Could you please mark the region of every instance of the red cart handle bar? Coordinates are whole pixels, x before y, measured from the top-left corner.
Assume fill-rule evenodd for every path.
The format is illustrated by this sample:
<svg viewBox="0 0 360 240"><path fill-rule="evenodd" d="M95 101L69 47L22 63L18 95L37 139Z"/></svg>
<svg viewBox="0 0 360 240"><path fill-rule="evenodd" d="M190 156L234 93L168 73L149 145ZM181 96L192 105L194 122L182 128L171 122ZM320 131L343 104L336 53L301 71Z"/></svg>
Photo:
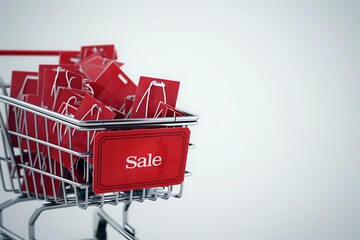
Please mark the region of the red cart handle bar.
<svg viewBox="0 0 360 240"><path fill-rule="evenodd" d="M77 54L81 52L77 51L69 51L51 50L0 50L0 57L1 55L16 56L58 56L62 53L70 53Z"/></svg>

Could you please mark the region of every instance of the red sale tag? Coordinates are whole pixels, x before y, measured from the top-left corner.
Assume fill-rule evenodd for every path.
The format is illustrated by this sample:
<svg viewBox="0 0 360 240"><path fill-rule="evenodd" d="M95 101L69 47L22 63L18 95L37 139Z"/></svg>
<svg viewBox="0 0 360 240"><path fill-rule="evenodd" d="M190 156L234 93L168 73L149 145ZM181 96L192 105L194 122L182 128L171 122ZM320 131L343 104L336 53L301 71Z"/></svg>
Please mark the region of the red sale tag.
<svg viewBox="0 0 360 240"><path fill-rule="evenodd" d="M179 184L183 182L185 170L188 149L190 132L188 128L161 128L157 129L127 130L112 132L101 132L96 135L94 143L94 167L93 190L97 194L146 188L166 186Z"/></svg>

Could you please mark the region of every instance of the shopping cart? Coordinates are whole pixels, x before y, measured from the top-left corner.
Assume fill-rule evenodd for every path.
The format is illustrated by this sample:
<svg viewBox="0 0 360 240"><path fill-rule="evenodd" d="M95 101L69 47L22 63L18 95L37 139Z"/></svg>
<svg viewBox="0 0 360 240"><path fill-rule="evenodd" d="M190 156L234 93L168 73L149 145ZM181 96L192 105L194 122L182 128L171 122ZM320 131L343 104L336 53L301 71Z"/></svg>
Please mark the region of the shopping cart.
<svg viewBox="0 0 360 240"><path fill-rule="evenodd" d="M94 233L94 239L106 239L106 226L110 225L120 234L127 239L136 239L135 229L128 224L128 211L132 201L142 202L146 200L168 199L172 197L179 198L183 195L183 177L192 173L182 170L184 163L179 167L177 179L173 181L180 184L168 185L168 178L157 182L152 179L143 182L139 185L125 179L121 172L115 176L109 176L103 171L108 171L106 166L108 154L100 154L119 144L130 144L128 140L138 144L143 140L147 146L157 147L158 142L162 140L163 147L167 147L169 136L179 142L169 151L181 155L186 160L187 149L194 147L185 137L188 126L197 124L198 116L188 113L180 117L174 117L139 119L128 119L97 121L81 121L8 96L9 86L1 78L0 85L2 92L0 99L0 119L2 150L2 155L0 159L0 177L4 191L16 193L16 197L0 204L0 234L3 239L27 239L4 227L2 214L4 210L18 203L26 201L44 201L43 205L34 212L29 220L28 231L28 239L35 239L35 222L44 211L72 207L78 207L84 210L91 206L98 207L95 216L97 222ZM84 141L88 143L86 152L80 152L73 148L69 137L70 143L68 147L62 146L58 138L58 144L50 141L50 135L57 132L58 137L65 130L69 132L77 132L85 136ZM123 203L123 221L122 225L113 220L102 208L106 204L117 205ZM0 51L0 55L58 55L59 51ZM7 120L11 110L15 115L15 130L9 130ZM64 168L61 156L68 156L70 168ZM148 158L155 165L160 163L149 153ZM60 156L60 162L51 159L54 152ZM95 141L95 147L90 149L89 141ZM134 157L138 151L144 147L135 148ZM39 138L40 134L45 134L45 139ZM137 188L144 185L150 187L142 188Z"/></svg>

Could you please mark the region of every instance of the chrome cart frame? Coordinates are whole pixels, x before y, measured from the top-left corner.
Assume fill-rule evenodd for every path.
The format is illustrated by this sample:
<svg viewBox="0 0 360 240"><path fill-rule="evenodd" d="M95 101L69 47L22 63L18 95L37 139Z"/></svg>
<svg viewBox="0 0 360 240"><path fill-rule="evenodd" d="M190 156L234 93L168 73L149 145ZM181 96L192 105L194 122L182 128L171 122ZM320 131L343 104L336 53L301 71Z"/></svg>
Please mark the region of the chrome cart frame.
<svg viewBox="0 0 360 240"><path fill-rule="evenodd" d="M69 148L62 147L58 138L58 144L50 143L49 136L49 131L58 131L58 136L62 128L66 128L69 132L74 130L86 132L87 139L83 140L89 142L91 135L94 131L118 131L141 128L158 128L185 127L197 124L198 116L187 113L182 117L113 120L101 121L79 121L69 117L7 96L9 86L1 78L0 85L3 93L0 97L0 125L3 154L0 158L0 180L4 191L15 193L17 196L0 204L0 239L27 239L18 235L4 226L3 211L10 207L25 201L41 201L45 203L33 213L28 224L29 231L28 239L35 239L35 224L40 215L45 211L71 207L78 207L84 210L91 206L99 207L94 216L97 222L94 233L94 239L106 239L106 225L110 225L120 234L127 239L136 239L135 230L128 222L128 214L129 208L134 201L141 202L146 200L169 199L173 197L180 198L183 193L183 183L179 185L100 194L92 193L92 176L93 170L89 160L93 155L92 149L88 148L88 152L79 152L71 148L71 141ZM27 135L29 126L25 123L22 130L17 121L15 130L9 130L7 126L7 120L10 111L14 111L16 120L22 114L23 118L31 116L34 124L32 128L36 130L36 136L41 129L37 129L36 123L41 119L45 122L46 140ZM69 154L73 158L83 159L83 173L81 181L75 175L73 171L67 172L61 166L57 166L50 156L50 151ZM123 202L123 221L122 225L113 220L102 208L106 204L117 205ZM71 161L72 170L78 168L75 163ZM29 146L37 148L36 154ZM185 172L185 176L191 176L190 172ZM189 148L195 147L190 143ZM54 126L53 122L57 123L57 127Z"/></svg>

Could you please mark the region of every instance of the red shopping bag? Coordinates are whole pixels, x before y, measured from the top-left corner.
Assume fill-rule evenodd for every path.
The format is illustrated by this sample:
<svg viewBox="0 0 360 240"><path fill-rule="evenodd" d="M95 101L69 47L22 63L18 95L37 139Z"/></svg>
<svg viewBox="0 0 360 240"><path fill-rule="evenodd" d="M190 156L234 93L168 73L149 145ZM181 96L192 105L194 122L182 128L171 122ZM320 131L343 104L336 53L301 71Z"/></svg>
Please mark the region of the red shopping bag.
<svg viewBox="0 0 360 240"><path fill-rule="evenodd" d="M135 95L130 95L125 98L125 101L123 105L120 109L120 110L125 116L125 118L129 118L131 114L132 108L134 103Z"/></svg>
<svg viewBox="0 0 360 240"><path fill-rule="evenodd" d="M80 60L80 52L75 52L73 51L71 52L64 51L60 53L59 58L59 64L79 64Z"/></svg>
<svg viewBox="0 0 360 240"><path fill-rule="evenodd" d="M38 82L38 74L37 72L17 71L13 71L12 74L11 87L10 92L10 96L14 98L18 99L24 94L38 94L37 90Z"/></svg>
<svg viewBox="0 0 360 240"><path fill-rule="evenodd" d="M23 96L27 94L37 94L38 74L35 72L13 71L12 74L11 87L10 92L10 96L17 99L22 100ZM9 130L13 131L17 131L16 126L16 121L18 121L20 116L20 109L15 108L11 105L9 105L8 128ZM11 140L13 147L18 147L18 142L17 137L11 134Z"/></svg>
<svg viewBox="0 0 360 240"><path fill-rule="evenodd" d="M78 89L82 90L83 86L83 77L82 75L72 71L70 71L60 67L55 68L57 69L45 69L44 77L45 81L43 86L43 90L42 94L43 98L43 105L49 109L54 111L54 104L56 101L58 95L59 87L64 87L70 89Z"/></svg>
<svg viewBox="0 0 360 240"><path fill-rule="evenodd" d="M49 120L48 129L48 134L49 142L57 145L61 145L62 141L62 139L65 135L67 130L68 132L70 128L60 122L50 121ZM63 115L73 118L77 111L79 106L80 106L81 102L76 96L69 96L69 98L63 101L59 106L57 110L57 112Z"/></svg>
<svg viewBox="0 0 360 240"><path fill-rule="evenodd" d="M115 113L109 108L99 101L87 94L82 101L78 108L73 113L73 118L81 121L92 120L96 121L99 120L110 120L115 118ZM61 146L74 151L81 153L85 153L89 152L93 145L93 141L96 131L90 131L88 136L88 132L79 130L66 128L62 128L57 132L61 132L61 135L59 139L61 139ZM62 163L63 165L71 171L75 168L72 167L76 164L77 157L66 152L61 152L55 149L51 150L51 157ZM92 164L92 157L88 157L91 164Z"/></svg>
<svg viewBox="0 0 360 240"><path fill-rule="evenodd" d="M117 54L115 49L115 45L91 45L87 46L82 46L81 49L81 60L82 60L95 53L99 53L102 57L114 60L115 59L117 58Z"/></svg>
<svg viewBox="0 0 360 240"><path fill-rule="evenodd" d="M138 88L137 88L134 102L131 114L131 118L151 118L155 117L155 113L158 106L161 101L173 107L177 106L176 105L177 97L180 83L176 81L161 79L146 77L140 77Z"/></svg>
<svg viewBox="0 0 360 240"><path fill-rule="evenodd" d="M68 147L62 144L62 139L65 135L67 131L70 131L68 127L60 122L56 122L50 120L47 125L48 126L47 130L48 142L63 147ZM69 98L60 103L59 108L58 106L57 112L66 116L73 118L78 109L81 102L74 96L69 96ZM60 164L65 165L60 157L61 153L61 150L54 148L43 148L42 152L44 156L48 156L50 158L57 160ZM66 94L65 92L63 96L62 94L58 99L59 102L61 99ZM65 159L66 164L69 162Z"/></svg>
<svg viewBox="0 0 360 240"><path fill-rule="evenodd" d="M50 158L55 160L65 167L71 172L74 168L73 166L75 165L77 157L61 150L62 149L52 148L50 149L44 149L43 154ZM49 129L49 136L50 142L65 148L69 147L62 141L66 136L67 138L72 135L65 134L71 132L70 128L62 123L56 122L52 122ZM77 105L76 100L72 96L67 102L63 102L58 109L58 113L68 116L73 118L78 110L77 106L73 105ZM71 159L73 160L71 163Z"/></svg>
<svg viewBox="0 0 360 240"><path fill-rule="evenodd" d="M81 102L86 94L87 93L81 90L64 88L63 87L59 87L56 101L55 101L53 110L57 112L59 112L59 110L60 106L67 102L71 105L73 106L80 105Z"/></svg>
<svg viewBox="0 0 360 240"><path fill-rule="evenodd" d="M94 82L88 81L90 82L84 82L85 87L83 88L83 92L85 88L86 89L85 91L89 94L95 98L97 98L100 94L103 91L104 87L102 87L96 83ZM76 91L75 88L74 91Z"/></svg>
<svg viewBox="0 0 360 240"><path fill-rule="evenodd" d="M34 171L25 168L25 170L22 183L21 190L24 192L29 191L29 193L33 193L37 192L38 194L43 195L46 193L47 196L53 196L51 197L59 196L61 187L61 181L54 179L50 177ZM29 160L29 165L35 168L45 172L51 173L57 176L61 176L61 169L60 171L61 166L57 162L47 158L42 158L41 154L32 154L32 165Z"/></svg>
<svg viewBox="0 0 360 240"><path fill-rule="evenodd" d="M38 94L41 95L43 94L44 84L46 80L45 75L46 71L44 70L49 69L56 71L59 66L61 69L65 69L70 71L75 72L79 74L82 74L79 69L79 65L69 64L46 64L42 65L39 65L38 76L39 74L38 90Z"/></svg>
<svg viewBox="0 0 360 240"><path fill-rule="evenodd" d="M114 119L122 119L126 118L126 115L121 111L114 108L110 106L107 106L107 108L109 108L115 115Z"/></svg>
<svg viewBox="0 0 360 240"><path fill-rule="evenodd" d="M115 60L107 58L102 57L99 53L94 53L81 61L81 64L80 64L82 72L85 74L90 81L96 81L103 71L107 68L109 64L113 62L114 63L120 67L124 64L123 63L115 61Z"/></svg>
<svg viewBox="0 0 360 240"><path fill-rule="evenodd" d="M97 194L147 188L173 185L182 183L184 179L190 132L188 128L161 128L159 129L125 130L123 131L101 132L96 135L94 147L94 167L93 190Z"/></svg>
<svg viewBox="0 0 360 240"><path fill-rule="evenodd" d="M94 121L103 120L109 120L114 119L115 113L103 103L87 94L82 101L77 111L74 116L75 119L83 121L90 120L96 120ZM95 134L95 130L90 132L90 139L87 139L87 133L88 132L84 131L74 130L69 134L72 134L71 141L72 139L72 148L77 151L83 152L87 152L92 147L93 139ZM68 147L71 144L68 142L68 138L64 138L64 142Z"/></svg>
<svg viewBox="0 0 360 240"><path fill-rule="evenodd" d="M29 151L36 152L42 151L44 145L36 142L37 139L41 140L46 141L45 122L44 117L35 114L30 111L26 110L20 110L18 125L19 123L19 133L20 133L26 136L34 138L36 140L28 139L20 137L21 141L21 148ZM40 106L41 104L42 97L38 95L27 94L23 96L22 101L32 104L36 106Z"/></svg>
<svg viewBox="0 0 360 240"><path fill-rule="evenodd" d="M112 62L108 66L103 72L97 79L95 83L104 89L102 91L97 97L97 99L102 102L117 109L121 108L125 101L125 98L129 95L134 95L136 90L136 86L131 80L119 67L116 63Z"/></svg>

